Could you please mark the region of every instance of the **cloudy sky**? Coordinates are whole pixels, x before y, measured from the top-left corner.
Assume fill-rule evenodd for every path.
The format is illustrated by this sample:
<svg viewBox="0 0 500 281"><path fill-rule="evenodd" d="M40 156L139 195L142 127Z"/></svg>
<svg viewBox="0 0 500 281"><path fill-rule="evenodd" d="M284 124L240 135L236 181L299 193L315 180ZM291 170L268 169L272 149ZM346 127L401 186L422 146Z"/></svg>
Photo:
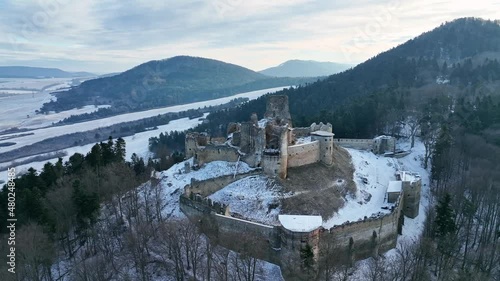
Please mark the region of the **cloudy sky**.
<svg viewBox="0 0 500 281"><path fill-rule="evenodd" d="M89 71L99 73L122 71L146 61L166 58L178 55L189 55L213 58L241 65L257 71L276 65L290 59L304 59L350 63L359 63L383 51L455 18L470 16L492 19L500 19L500 1L496 0L334 0L162 0L84 0L80 1L60 0L0 0L0 65L20 65L54 67L72 71Z"/></svg>

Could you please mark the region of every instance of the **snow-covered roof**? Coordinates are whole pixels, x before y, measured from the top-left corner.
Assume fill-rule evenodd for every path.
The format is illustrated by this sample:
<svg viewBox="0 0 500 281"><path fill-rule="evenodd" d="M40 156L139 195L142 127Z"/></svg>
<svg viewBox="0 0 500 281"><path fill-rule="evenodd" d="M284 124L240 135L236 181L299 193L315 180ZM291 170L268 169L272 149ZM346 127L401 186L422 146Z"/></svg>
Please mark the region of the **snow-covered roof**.
<svg viewBox="0 0 500 281"><path fill-rule="evenodd" d="M402 189L402 182L400 181L390 181L387 189L387 193L399 192L400 193Z"/></svg>
<svg viewBox="0 0 500 281"><path fill-rule="evenodd" d="M279 221L284 228L291 231L298 232L309 232L314 230L318 228L322 225L322 216L296 215L279 215L278 217Z"/></svg>
<svg viewBox="0 0 500 281"><path fill-rule="evenodd" d="M334 135L335 134L325 131L314 131L316 132L312 132L311 135L315 135L325 137L333 137Z"/></svg>
<svg viewBox="0 0 500 281"><path fill-rule="evenodd" d="M402 181L415 182L419 180L420 179L420 175L419 174L406 171L400 171L399 174Z"/></svg>

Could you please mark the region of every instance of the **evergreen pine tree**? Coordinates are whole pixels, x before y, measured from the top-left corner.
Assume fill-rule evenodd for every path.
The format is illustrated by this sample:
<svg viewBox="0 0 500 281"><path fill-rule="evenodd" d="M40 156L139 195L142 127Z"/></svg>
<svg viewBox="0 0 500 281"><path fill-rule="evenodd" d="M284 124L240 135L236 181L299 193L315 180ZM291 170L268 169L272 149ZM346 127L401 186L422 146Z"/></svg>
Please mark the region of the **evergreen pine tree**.
<svg viewBox="0 0 500 281"><path fill-rule="evenodd" d="M451 147L451 136L448 127L442 124L439 136L434 146L431 165L432 165L431 174L431 178L434 180L439 181L441 177L443 171L448 165L447 161L449 150Z"/></svg>
<svg viewBox="0 0 500 281"><path fill-rule="evenodd" d="M300 250L300 256L302 264L302 266L306 269L311 269L314 263L314 254L312 250L312 247L308 244L306 244L306 246Z"/></svg>
<svg viewBox="0 0 500 281"><path fill-rule="evenodd" d="M438 203L436 207L435 230L435 235L438 237L444 237L455 232L456 228L454 220L454 213L450 205L451 201L451 197L449 193L446 193L442 199Z"/></svg>
<svg viewBox="0 0 500 281"><path fill-rule="evenodd" d="M115 145L113 149L114 154L115 156L115 160L120 162L124 162L125 161L126 153L126 148L125 150L126 145L124 139L120 137L115 141Z"/></svg>

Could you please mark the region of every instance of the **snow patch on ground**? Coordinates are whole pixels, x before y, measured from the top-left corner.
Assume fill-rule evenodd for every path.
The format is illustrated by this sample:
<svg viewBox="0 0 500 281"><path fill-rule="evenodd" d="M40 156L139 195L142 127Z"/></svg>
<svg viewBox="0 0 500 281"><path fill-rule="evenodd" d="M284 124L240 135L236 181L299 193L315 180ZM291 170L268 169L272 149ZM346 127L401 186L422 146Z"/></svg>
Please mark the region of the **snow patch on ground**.
<svg viewBox="0 0 500 281"><path fill-rule="evenodd" d="M438 76L436 80L436 83L439 84L449 84L450 82L450 80L445 77L441 76Z"/></svg>
<svg viewBox="0 0 500 281"><path fill-rule="evenodd" d="M336 225L340 225L347 221L351 222L361 220L365 217L369 217L374 214L387 213L391 210L380 209L384 206L389 207L394 204L387 203L386 197L386 193L389 182L396 179L395 174L398 160L373 154L372 152L356 150L347 148L347 150L351 156L355 171L353 175L353 179L356 184L357 190L355 196L348 195L345 199L345 205L331 218L323 223L323 227L328 229Z"/></svg>
<svg viewBox="0 0 500 281"><path fill-rule="evenodd" d="M188 162L192 167L193 163L192 158L174 165L169 169L165 171L157 173L156 177L160 180L160 184L164 191L166 203L167 203L162 213L167 217L184 217L179 208L179 197L184 191L185 186L191 183L191 178L200 181L212 178L228 175L247 173L253 170L246 163L242 162L236 163L237 162L214 161L206 164L196 171L185 172L185 163Z"/></svg>
<svg viewBox="0 0 500 281"><path fill-rule="evenodd" d="M281 210L279 200L281 196L281 188L270 179L262 175L246 177L230 184L217 192L209 196L211 200L229 205L230 211L235 217L239 217L263 224L279 225L277 217Z"/></svg>
<svg viewBox="0 0 500 281"><path fill-rule="evenodd" d="M426 217L426 210L433 205L429 184L430 182L430 171L423 168L423 158L425 154L425 148L422 142L416 139L415 146L412 150L411 154L403 158L397 159L397 163L399 170L404 170L418 173L421 176L422 182L421 196L419 210L419 215L413 219L406 217L405 218L402 235L398 236L397 247L401 246L414 244L419 239L423 232L424 224ZM358 261L355 267L356 269L351 277L354 280L370 280L367 275L369 269L370 259ZM391 249L383 255L389 259L397 255L396 249ZM410 142L406 142L398 145L408 150L410 147Z"/></svg>

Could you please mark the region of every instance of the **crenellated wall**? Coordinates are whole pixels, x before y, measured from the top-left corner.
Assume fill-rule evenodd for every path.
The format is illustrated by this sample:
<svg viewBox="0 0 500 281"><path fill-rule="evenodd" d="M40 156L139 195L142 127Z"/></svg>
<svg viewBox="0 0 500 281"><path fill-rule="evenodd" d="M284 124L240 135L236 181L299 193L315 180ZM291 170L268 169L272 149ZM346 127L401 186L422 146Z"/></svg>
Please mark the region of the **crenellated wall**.
<svg viewBox="0 0 500 281"><path fill-rule="evenodd" d="M287 167L296 167L310 164L318 162L320 159L320 149L318 140L312 142L298 145L288 146L288 160Z"/></svg>

